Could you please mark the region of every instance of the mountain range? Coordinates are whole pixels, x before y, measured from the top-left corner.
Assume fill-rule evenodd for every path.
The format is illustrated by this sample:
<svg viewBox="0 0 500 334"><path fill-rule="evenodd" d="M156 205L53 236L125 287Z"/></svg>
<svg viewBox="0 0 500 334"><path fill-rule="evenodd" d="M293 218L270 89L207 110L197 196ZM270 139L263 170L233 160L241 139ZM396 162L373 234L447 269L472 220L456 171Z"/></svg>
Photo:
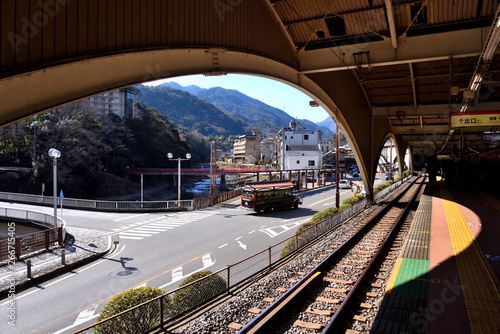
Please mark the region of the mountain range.
<svg viewBox="0 0 500 334"><path fill-rule="evenodd" d="M166 116L171 121L182 127L199 132L206 136L213 135L237 135L248 134L254 130L260 131L265 135L274 135L284 126L288 126L289 122L295 118L291 116L282 110L275 108L235 90L218 87L204 89L194 85L184 87L174 82L169 82L156 86L141 85L137 87L141 92L137 97L138 101L149 107L153 107ZM329 127L327 120L323 121L326 126L317 124L305 119L296 119L299 123L307 129L316 130L321 130L323 138L331 137L333 133Z"/></svg>

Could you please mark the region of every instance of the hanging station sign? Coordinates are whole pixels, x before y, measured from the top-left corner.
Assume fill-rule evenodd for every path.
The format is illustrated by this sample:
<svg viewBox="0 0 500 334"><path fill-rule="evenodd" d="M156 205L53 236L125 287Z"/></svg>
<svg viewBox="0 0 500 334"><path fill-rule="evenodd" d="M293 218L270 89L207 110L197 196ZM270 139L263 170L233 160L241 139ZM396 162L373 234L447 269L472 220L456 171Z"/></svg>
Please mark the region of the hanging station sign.
<svg viewBox="0 0 500 334"><path fill-rule="evenodd" d="M500 111L478 111L476 112L463 112L451 113L451 127L459 127L482 126L500 126Z"/></svg>

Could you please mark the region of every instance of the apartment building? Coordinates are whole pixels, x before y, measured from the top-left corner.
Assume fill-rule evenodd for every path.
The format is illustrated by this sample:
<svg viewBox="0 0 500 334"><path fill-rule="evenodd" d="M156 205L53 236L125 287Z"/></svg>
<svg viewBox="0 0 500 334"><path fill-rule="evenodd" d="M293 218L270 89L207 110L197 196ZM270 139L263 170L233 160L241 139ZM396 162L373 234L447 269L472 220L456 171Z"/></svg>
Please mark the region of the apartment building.
<svg viewBox="0 0 500 334"><path fill-rule="evenodd" d="M132 87L128 87L104 93L88 98L91 104L99 113L104 114L114 113L122 117L135 117L136 111L137 95L140 91L137 89Z"/></svg>

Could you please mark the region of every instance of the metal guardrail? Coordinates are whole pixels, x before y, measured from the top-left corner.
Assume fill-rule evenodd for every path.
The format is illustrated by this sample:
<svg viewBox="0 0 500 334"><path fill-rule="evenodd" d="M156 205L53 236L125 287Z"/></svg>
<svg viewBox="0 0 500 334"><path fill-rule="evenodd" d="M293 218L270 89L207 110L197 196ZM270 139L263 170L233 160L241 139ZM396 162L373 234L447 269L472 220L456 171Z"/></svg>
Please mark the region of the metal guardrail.
<svg viewBox="0 0 500 334"><path fill-rule="evenodd" d="M6 208L0 207L0 218L10 219L9 218L35 222L53 226L54 228L54 217L55 216L43 213L25 210ZM65 225L64 221L60 217L57 220L57 227L64 227Z"/></svg>
<svg viewBox="0 0 500 334"><path fill-rule="evenodd" d="M179 208L177 200L167 201L145 201L141 202L137 201L117 201L91 200L66 198L62 201L63 207L89 209L93 209L103 211L146 211ZM32 204L53 205L54 197L50 196L43 196L27 194L0 192L0 200L12 201ZM180 208L187 209L194 209L193 200L180 200ZM61 204L61 200L57 199L59 205Z"/></svg>
<svg viewBox="0 0 500 334"><path fill-rule="evenodd" d="M54 224L54 216L38 212L7 208L0 208L0 217L5 220L14 219L20 221L35 222L53 227L48 229L37 232L15 237L15 227L7 223L7 239L0 241L0 262L11 260L14 254L17 259L43 249L47 250L56 245L62 245L66 233L64 220L57 218L57 228Z"/></svg>

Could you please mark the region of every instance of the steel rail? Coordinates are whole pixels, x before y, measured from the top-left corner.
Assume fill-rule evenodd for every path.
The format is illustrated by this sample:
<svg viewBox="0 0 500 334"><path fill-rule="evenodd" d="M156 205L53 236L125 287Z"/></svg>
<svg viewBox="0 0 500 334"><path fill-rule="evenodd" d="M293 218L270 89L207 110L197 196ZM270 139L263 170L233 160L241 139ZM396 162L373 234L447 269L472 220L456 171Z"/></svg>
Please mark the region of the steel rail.
<svg viewBox="0 0 500 334"><path fill-rule="evenodd" d="M396 222L391 230L385 238L374 256L355 283L353 287L330 320L325 328L321 333L324 334L338 332L338 328L334 328L338 324L345 318L345 311L358 292L358 288L363 286L369 274L382 256L384 252L383 251L390 245L389 241L395 237L400 226L402 225L411 205L413 204L419 193L423 183L420 184L410 200L408 202L402 212L397 216ZM412 184L408 189L412 186Z"/></svg>
<svg viewBox="0 0 500 334"><path fill-rule="evenodd" d="M357 241L362 235L379 221L404 195L418 180L414 180L410 185L383 208L368 222L363 226L353 235L345 241L333 252L308 273L293 286L282 295L239 331L238 334L251 333L266 333L266 324L272 320L287 304L310 284L314 282L314 278L318 276L318 272L322 272L330 266L331 261ZM342 306L355 289L353 288L349 294L341 305ZM370 266L376 261L372 260ZM380 254L380 249L376 254ZM369 271L365 269L364 273ZM394 224L394 227L398 224Z"/></svg>

